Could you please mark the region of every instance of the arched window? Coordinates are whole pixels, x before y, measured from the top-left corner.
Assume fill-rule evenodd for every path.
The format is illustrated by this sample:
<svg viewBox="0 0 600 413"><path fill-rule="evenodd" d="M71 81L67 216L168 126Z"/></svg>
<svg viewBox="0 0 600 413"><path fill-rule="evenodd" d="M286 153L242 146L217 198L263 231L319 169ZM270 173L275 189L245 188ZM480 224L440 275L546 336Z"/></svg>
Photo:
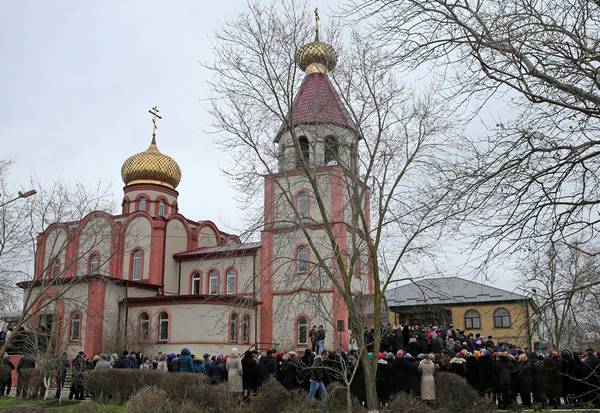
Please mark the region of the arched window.
<svg viewBox="0 0 600 413"><path fill-rule="evenodd" d="M160 199L158 203L158 215L162 217L166 216L165 215L165 208L166 206L164 200Z"/></svg>
<svg viewBox="0 0 600 413"><path fill-rule="evenodd" d="M309 266L308 255L308 247L305 245L301 245L297 247L297 272L300 273L307 273L308 271Z"/></svg>
<svg viewBox="0 0 600 413"><path fill-rule="evenodd" d="M147 202L145 197L140 197L138 200L137 204L138 208L137 207L138 211L146 211L147 207Z"/></svg>
<svg viewBox="0 0 600 413"><path fill-rule="evenodd" d="M511 326L511 319L510 314L507 310L503 308L498 308L494 313L494 327L497 328L507 328Z"/></svg>
<svg viewBox="0 0 600 413"><path fill-rule="evenodd" d="M216 270L212 270L209 272L208 281L208 287L209 293L210 295L214 295L218 294L218 274Z"/></svg>
<svg viewBox="0 0 600 413"><path fill-rule="evenodd" d="M79 312L73 312L71 315L69 330L69 340L71 343L79 341L80 335L81 320L81 316Z"/></svg>
<svg viewBox="0 0 600 413"><path fill-rule="evenodd" d="M52 269L51 274L52 278L59 278L61 274L61 264L60 259L56 258L55 258L52 264Z"/></svg>
<svg viewBox="0 0 600 413"><path fill-rule="evenodd" d="M336 137L332 136L327 136L325 140L324 157L324 164L329 165L330 163L334 164L338 164L338 143Z"/></svg>
<svg viewBox="0 0 600 413"><path fill-rule="evenodd" d="M309 162L310 152L310 146L308 140L305 136L302 136L298 138L298 143L300 151L297 155L296 166L301 166L303 159L306 164L310 163Z"/></svg>
<svg viewBox="0 0 600 413"><path fill-rule="evenodd" d="M305 317L299 317L297 320L297 345L306 345L308 341L308 323Z"/></svg>
<svg viewBox="0 0 600 413"><path fill-rule="evenodd" d="M242 342L243 344L247 344L249 343L250 331L250 318L247 314L243 317L242 328Z"/></svg>
<svg viewBox="0 0 600 413"><path fill-rule="evenodd" d="M236 273L235 269L231 268L227 270L226 275L226 293L227 295L231 295L236 293Z"/></svg>
<svg viewBox="0 0 600 413"><path fill-rule="evenodd" d="M192 275L191 282L191 294L195 295L199 295L201 292L201 276L198 272L194 272Z"/></svg>
<svg viewBox="0 0 600 413"><path fill-rule="evenodd" d="M237 343L238 338L237 321L237 315L236 313L232 313L230 319L230 329L229 338L231 343Z"/></svg>
<svg viewBox="0 0 600 413"><path fill-rule="evenodd" d="M308 216L308 212L309 200L308 193L306 190L302 190L298 192L297 199L297 207L298 215L302 218L306 217Z"/></svg>
<svg viewBox="0 0 600 413"><path fill-rule="evenodd" d="M89 264L89 274L94 275L95 275L99 274L100 260L99 256L97 253L93 253L90 257Z"/></svg>
<svg viewBox="0 0 600 413"><path fill-rule="evenodd" d="M134 280L140 280L142 277L143 255L142 251L139 249L137 249L133 251L132 256L132 274L131 278Z"/></svg>
<svg viewBox="0 0 600 413"><path fill-rule="evenodd" d="M165 312L161 312L159 316L159 332L158 337L159 341L167 341L169 337L169 315Z"/></svg>
<svg viewBox="0 0 600 413"><path fill-rule="evenodd" d="M465 329L480 329L481 327L480 313L475 310L469 310L464 314Z"/></svg>
<svg viewBox="0 0 600 413"><path fill-rule="evenodd" d="M140 314L139 323L139 335L141 339L146 339L149 337L150 333L150 318L148 314L144 312Z"/></svg>

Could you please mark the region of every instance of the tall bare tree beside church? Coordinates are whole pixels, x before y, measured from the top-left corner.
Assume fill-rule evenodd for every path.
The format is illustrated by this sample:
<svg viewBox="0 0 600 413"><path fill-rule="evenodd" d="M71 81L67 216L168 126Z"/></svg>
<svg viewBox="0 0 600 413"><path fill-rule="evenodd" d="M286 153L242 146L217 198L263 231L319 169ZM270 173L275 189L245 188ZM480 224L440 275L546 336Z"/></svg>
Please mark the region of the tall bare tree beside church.
<svg viewBox="0 0 600 413"><path fill-rule="evenodd" d="M19 339L17 332L26 327L39 329L47 326L40 326L40 314L53 314L58 301L69 302L70 307L84 309L86 297L80 297L74 294L79 279L73 278L67 283L67 275L83 261L87 262L89 255L97 246L110 240L110 229L102 226L88 226L85 238L79 241L80 246L69 262L62 262L58 267L51 258L40 262L38 251L38 235L51 224L58 222L67 223L80 220L92 211L111 209L110 195L101 183L93 190L89 190L80 184L69 186L57 181L47 186L36 180L32 180L32 185L39 191L35 196L8 204L0 208L2 219L0 223L0 290L3 295L5 309L18 310L18 317L13 332L0 349L0 355L5 353L15 339ZM57 237L49 241L46 251L53 256L59 256L72 246L76 238L81 236L84 227L72 227L69 234L62 238ZM2 198L8 198L13 191L6 182L7 168L0 175L2 182ZM56 332L48 335L52 340L57 337ZM38 280L34 282L34 274L41 275ZM20 282L23 290L16 286ZM104 262L97 262L99 268Z"/></svg>
<svg viewBox="0 0 600 413"><path fill-rule="evenodd" d="M461 210L451 203L453 190L446 175L452 168L454 141L443 106L429 95L419 95L398 83L388 64L390 57L385 48L376 45L358 32L348 33L350 40L344 43L334 23L326 34L321 29L315 40L320 62L304 61L315 57L307 49L315 36L312 14L301 1L281 4L258 5L252 2L246 12L217 31L216 60L210 67L213 72L211 110L224 147L234 155L236 161L226 170L235 185L246 195L245 205L251 205L262 193L263 175L271 188L264 191L275 199L265 201L265 208L275 207L287 211L287 215L265 213L266 219L250 226L267 232L275 226L286 229L292 227L308 246L307 256L291 255L289 245L280 245L276 266L307 265L303 275L287 281L316 292L334 289L347 308L349 321L356 333L365 373L369 409L378 409L375 381L378 360L368 361L362 330L365 315L356 304L357 291L371 291L370 322L375 330L374 352L379 352L384 292L395 279L415 276L429 258L441 232ZM354 139L340 140L333 149L328 137L341 133L339 127L318 120L329 105L309 105L305 127L311 130L313 142L307 142L296 129L294 103L304 78L297 61L308 74L317 72L327 76L351 120ZM330 194L325 179L332 179L341 181L340 194ZM330 206L336 196L342 200L342 216L338 218ZM308 195L313 212L308 216L299 197ZM344 228L350 235L340 243L340 220L350 222ZM340 50L338 58L321 39L326 37ZM289 133L287 146L280 141L282 133ZM298 192L299 185L307 189L307 195ZM260 287L275 281L267 278ZM289 238L290 245L298 240Z"/></svg>

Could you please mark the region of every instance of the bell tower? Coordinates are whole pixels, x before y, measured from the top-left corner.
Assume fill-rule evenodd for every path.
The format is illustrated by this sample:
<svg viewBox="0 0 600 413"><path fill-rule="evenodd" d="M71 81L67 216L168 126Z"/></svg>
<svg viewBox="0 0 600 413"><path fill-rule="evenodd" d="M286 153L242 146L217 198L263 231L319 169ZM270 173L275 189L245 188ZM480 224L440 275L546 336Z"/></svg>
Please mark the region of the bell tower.
<svg viewBox="0 0 600 413"><path fill-rule="evenodd" d="M299 48L296 54L296 63L306 74L296 94L286 120L280 128L274 140L279 149L278 173L265 176L264 227L262 234L260 286L261 298L261 341L264 346L274 342L283 348L293 347L300 349L306 346L306 334L311 325L324 325L326 332L326 347L331 350L348 344L348 313L344 303L332 282L315 264L315 250L327 262L331 263L331 272L340 274L334 261L336 254L345 252L350 240L352 214L349 208L348 179L356 179L357 171L356 153L359 136L357 128L328 77L328 73L334 70L337 62L337 53L333 47L319 39L319 16L315 10L316 21L315 39ZM334 250L326 231L326 225L333 230L336 245ZM325 216L321 214L317 200L324 206ZM305 231L309 232L313 246L309 243Z"/></svg>

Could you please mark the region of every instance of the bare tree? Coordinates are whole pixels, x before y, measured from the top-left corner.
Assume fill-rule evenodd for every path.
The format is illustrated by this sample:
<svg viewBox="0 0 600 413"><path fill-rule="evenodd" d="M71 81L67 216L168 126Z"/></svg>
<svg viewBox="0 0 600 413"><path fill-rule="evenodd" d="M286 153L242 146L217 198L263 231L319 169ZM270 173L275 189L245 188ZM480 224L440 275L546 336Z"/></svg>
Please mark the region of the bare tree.
<svg viewBox="0 0 600 413"><path fill-rule="evenodd" d="M16 308L18 299L22 300L18 318L11 334L0 349L0 354L4 354L25 327L31 330L39 328L44 314L55 314L58 304L67 305L70 309L86 307L86 297L79 296L76 287L90 277L101 275L95 272L89 275L87 262L91 252L110 241L113 235L110 225L103 225L93 221L87 222L81 220L93 211L112 209L111 197L102 183L91 192L81 184L70 187L58 181L45 188L40 182L34 181L38 192L36 196L6 205L0 209L2 220L0 248L0 285L12 301L7 300L8 308ZM50 224L61 223L65 228L61 236L53 236L48 239L43 253L39 252L38 237ZM105 255L96 267L101 268L111 257ZM56 324L63 321L50 316L47 323ZM17 282L23 288L22 293L18 293ZM71 254L65 254L68 249L77 250ZM4 188L2 195L11 193ZM58 257L63 257L65 261L59 262Z"/></svg>
<svg viewBox="0 0 600 413"><path fill-rule="evenodd" d="M537 244L551 241L571 243L589 254L597 254L598 247L594 242L598 224L598 120L600 113L598 86L598 58L600 6L597 1L577 0L553 0L541 2L533 0L387 0L348 3L346 10L355 17L371 19L375 39L394 46L394 63L408 69L427 68L440 78L443 85L438 91L455 102L454 114L466 111L472 115L486 106L497 114L497 109L488 103L507 107L511 114L508 121L497 122L483 139L472 138L471 156L460 177L465 184L462 200L470 206L479 235L476 246L486 245L492 239L495 253L518 251L522 246L535 251Z"/></svg>
<svg viewBox="0 0 600 413"><path fill-rule="evenodd" d="M371 291L373 324L375 331L375 352L379 352L382 320L382 304L385 291L396 278L410 278L413 271L433 256L432 250L449 220L460 213L460 207L452 202L454 189L445 173L452 170L454 143L443 106L428 95L420 96L398 84L388 64L388 52L357 32L352 32L347 43L342 43L339 30L333 24L328 39L342 50L336 71L330 73L331 82L356 127L353 139L341 140L333 151L327 137L341 133L337 127L317 122L309 127L313 142L307 146L295 128L292 112L293 103L303 77L294 61L298 49L312 39L311 17L305 2L285 2L266 5L250 3L248 11L222 27L217 33L216 62L208 67L213 71L211 109L223 147L234 155L234 167L227 170L232 181L247 197L244 201L246 210L261 192L264 178L274 189L273 205L265 201L265 208L273 208L272 217L250 226L264 231L279 227L283 232L272 236L277 244L274 262L260 264L273 266L273 276L261 279L261 285L289 286L323 296L334 290L347 308L351 327L361 332L364 316L354 302L357 291ZM356 334L364 370L369 409L376 410L378 406L375 384L377 358L369 362L362 334ZM340 182L345 216L339 217L331 210L327 182L332 176ZM311 214L307 214L297 202L298 188L307 188ZM291 247L299 240L308 245L310 258L299 257ZM297 309L309 294L298 294L289 298ZM340 220L349 220L348 237L340 237ZM287 143L273 144L281 130L289 134ZM320 110L315 104L313 116L318 120ZM292 270L293 265L302 265L302 271ZM288 277L292 273L300 273L298 277Z"/></svg>
<svg viewBox="0 0 600 413"><path fill-rule="evenodd" d="M541 331L551 347L558 350L568 348L578 350L593 340L593 336L600 326L597 317L597 303L594 302L600 285L600 264L597 258L586 255L576 248L563 244L556 244L535 254L531 254L531 261L523 269L522 277L524 285L533 292L538 307L537 314L537 322L540 323Z"/></svg>

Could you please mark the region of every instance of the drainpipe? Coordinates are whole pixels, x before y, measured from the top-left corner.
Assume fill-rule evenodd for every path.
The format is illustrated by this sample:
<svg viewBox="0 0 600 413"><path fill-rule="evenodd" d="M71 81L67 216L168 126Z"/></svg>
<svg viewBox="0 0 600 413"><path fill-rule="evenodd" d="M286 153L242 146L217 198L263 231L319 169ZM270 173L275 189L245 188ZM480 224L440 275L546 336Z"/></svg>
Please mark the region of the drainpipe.
<svg viewBox="0 0 600 413"><path fill-rule="evenodd" d="M128 321L128 286L126 286L125 289L125 300L124 298L125 304L125 317L124 338L124 349L126 350L128 346L127 345L127 341Z"/></svg>
<svg viewBox="0 0 600 413"><path fill-rule="evenodd" d="M181 293L181 262L178 258L178 295L182 294Z"/></svg>
<svg viewBox="0 0 600 413"><path fill-rule="evenodd" d="M255 348L257 345L257 337L258 315L258 306L256 303L256 264L257 250L255 249L253 256L253 268L252 275L253 273L252 288L252 297L255 302L254 307L254 342Z"/></svg>

